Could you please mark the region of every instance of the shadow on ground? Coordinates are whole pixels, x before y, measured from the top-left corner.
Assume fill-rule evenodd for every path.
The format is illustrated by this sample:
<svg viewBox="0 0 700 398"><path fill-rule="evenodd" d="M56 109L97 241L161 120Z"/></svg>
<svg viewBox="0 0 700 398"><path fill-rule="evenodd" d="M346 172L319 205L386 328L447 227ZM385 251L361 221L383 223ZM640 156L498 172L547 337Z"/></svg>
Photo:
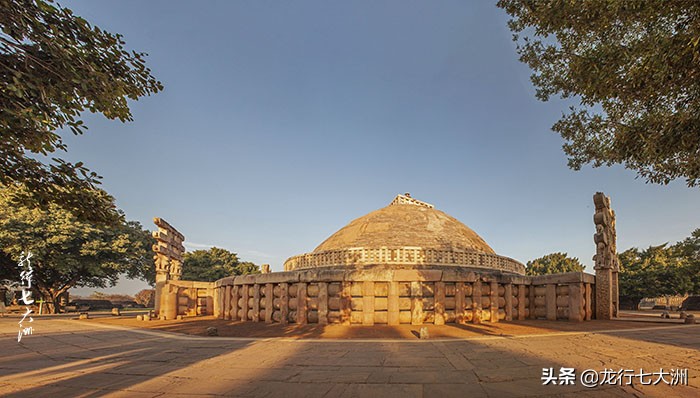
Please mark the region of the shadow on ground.
<svg viewBox="0 0 700 398"><path fill-rule="evenodd" d="M25 338L18 344L13 329L16 325L0 320L2 358L0 362L0 392L9 397L42 396L72 397L120 396L137 397L173 396L334 397L382 397L547 396L587 396L641 394L672 396L698 396L697 377L690 381L697 387L607 386L588 389L576 381L574 385L542 385L543 369L552 369L555 379L563 366L578 369L629 368L689 367L691 376L699 373L700 351L697 340L699 327L634 331L630 325L627 332L556 333L533 335L532 331L566 332L583 327L600 330L611 329L607 323L587 323L549 322L546 327L531 323L445 326L429 329L432 338L442 331L447 335L468 334L474 339L419 340L411 333L419 327L407 325L403 328L308 326L268 327L275 325L256 324L230 325L238 334L254 326L259 329L258 333L300 338L241 340L166 333L150 330L109 329L92 321L42 320L36 326L36 334ZM148 325L163 331L176 331L184 325L195 335L212 324L225 331L225 321L199 319L178 323ZM385 340L356 340L374 337L381 329ZM665 341L674 339L685 343L671 346ZM331 337L348 339L341 341L324 338Z"/></svg>

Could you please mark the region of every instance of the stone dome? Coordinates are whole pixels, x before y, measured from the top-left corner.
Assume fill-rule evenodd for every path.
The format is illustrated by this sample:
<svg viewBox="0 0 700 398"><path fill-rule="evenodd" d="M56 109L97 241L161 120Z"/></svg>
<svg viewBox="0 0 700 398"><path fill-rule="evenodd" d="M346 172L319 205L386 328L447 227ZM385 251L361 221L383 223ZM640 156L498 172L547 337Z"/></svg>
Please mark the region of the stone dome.
<svg viewBox="0 0 700 398"><path fill-rule="evenodd" d="M419 247L425 249L471 251L494 254L494 250L474 231L456 219L439 210L429 206L412 203L395 203L356 219L329 237L315 249L314 253L325 251L347 249L361 247L371 248L388 247Z"/></svg>
<svg viewBox="0 0 700 398"><path fill-rule="evenodd" d="M285 271L309 268L328 267L362 267L376 265L395 266L454 266L496 270L519 274L525 274L524 265L510 258L497 255L491 247L477 234L464 224L427 203L414 199L408 194L397 196L390 205L370 213L351 222L324 241L313 252L290 257L284 264Z"/></svg>

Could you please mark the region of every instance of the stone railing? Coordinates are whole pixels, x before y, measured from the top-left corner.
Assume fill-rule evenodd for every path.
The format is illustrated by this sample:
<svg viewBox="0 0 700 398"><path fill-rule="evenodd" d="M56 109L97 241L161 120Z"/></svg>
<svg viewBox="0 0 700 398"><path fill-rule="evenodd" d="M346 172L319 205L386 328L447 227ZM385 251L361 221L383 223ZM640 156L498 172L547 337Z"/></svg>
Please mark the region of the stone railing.
<svg viewBox="0 0 700 398"><path fill-rule="evenodd" d="M215 282L186 281L182 280L171 280L165 282L162 288L160 312L158 314L161 319L170 320L176 319L180 316L198 316L213 315L215 307Z"/></svg>
<svg viewBox="0 0 700 398"><path fill-rule="evenodd" d="M595 279L593 275L578 272L540 276L529 276L498 272L485 272L464 267L444 266L406 266L388 267L378 265L359 268L337 267L321 267L287 272L229 277L215 282L214 315L226 320L289 324L350 324L373 325L472 323L535 319L583 321L594 318Z"/></svg>
<svg viewBox="0 0 700 398"><path fill-rule="evenodd" d="M379 248L355 248L308 253L292 257L286 260L284 264L284 271L319 267L336 266L357 266L381 264L396 265L426 265L463 266L494 269L519 274L525 274L525 266L519 262L510 258L493 254L468 251L425 249L418 247L406 247L392 248L383 247Z"/></svg>

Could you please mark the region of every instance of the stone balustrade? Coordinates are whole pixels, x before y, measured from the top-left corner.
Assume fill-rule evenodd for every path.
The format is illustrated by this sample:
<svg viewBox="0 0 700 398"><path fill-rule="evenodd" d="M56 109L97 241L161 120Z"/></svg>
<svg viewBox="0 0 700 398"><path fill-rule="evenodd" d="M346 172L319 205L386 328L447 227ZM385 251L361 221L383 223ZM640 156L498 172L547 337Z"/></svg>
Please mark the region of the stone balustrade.
<svg viewBox="0 0 700 398"><path fill-rule="evenodd" d="M576 321L591 320L594 316L595 279L593 275L582 273L569 273L541 276L529 276L455 266L403 267L368 266L357 268L313 268L287 272L229 277L215 282L214 314L220 318L230 320L289 324L381 324L428 324L497 322L503 320L545 319L550 320L564 319Z"/></svg>
<svg viewBox="0 0 700 398"><path fill-rule="evenodd" d="M284 264L284 271L321 267L350 266L359 266L380 264L393 265L408 265L413 264L443 266L462 266L493 269L520 274L525 274L525 267L522 263L507 257L491 254L472 251L425 249L418 247L406 247L392 248L383 247L379 248L353 248L341 250L334 250L310 253L294 256L286 260Z"/></svg>
<svg viewBox="0 0 700 398"><path fill-rule="evenodd" d="M171 280L164 283L162 290L162 302L160 312L160 318L168 320L172 320L179 316L194 316L213 315L215 307L215 298L216 294L214 282L207 282L176 280Z"/></svg>

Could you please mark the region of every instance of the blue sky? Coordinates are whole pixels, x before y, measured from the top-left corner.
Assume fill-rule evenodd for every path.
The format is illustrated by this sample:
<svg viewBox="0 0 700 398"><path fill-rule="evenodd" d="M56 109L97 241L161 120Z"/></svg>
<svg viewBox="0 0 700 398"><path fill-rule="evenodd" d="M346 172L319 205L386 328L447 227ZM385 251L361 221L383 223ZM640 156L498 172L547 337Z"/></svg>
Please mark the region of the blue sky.
<svg viewBox="0 0 700 398"><path fill-rule="evenodd" d="M103 185L129 217L153 230L152 217L165 218L185 235L188 251L213 245L237 252L242 259L270 265L279 272L286 257L307 252L351 220L388 204L397 193L409 192L462 221L482 236L499 253L524 262L558 250L579 258L592 273L593 194L600 190L611 196L617 218L619 250L681 240L700 226L700 190L687 188L681 180L665 186L647 184L622 167L568 170L561 138L549 129L570 104L560 101L538 102L529 80L529 69L518 61L505 13L488 2L441 1L323 2L220 1L194 2L170 1L71 1L61 3L101 28L123 34L128 48L149 53L147 64L166 87L162 93L131 103L134 121L126 124L87 114L88 133L79 137L63 134L70 149L64 158L83 162L104 177ZM134 293L147 285L125 280L109 292ZM75 294L88 294L96 289L73 289Z"/></svg>

